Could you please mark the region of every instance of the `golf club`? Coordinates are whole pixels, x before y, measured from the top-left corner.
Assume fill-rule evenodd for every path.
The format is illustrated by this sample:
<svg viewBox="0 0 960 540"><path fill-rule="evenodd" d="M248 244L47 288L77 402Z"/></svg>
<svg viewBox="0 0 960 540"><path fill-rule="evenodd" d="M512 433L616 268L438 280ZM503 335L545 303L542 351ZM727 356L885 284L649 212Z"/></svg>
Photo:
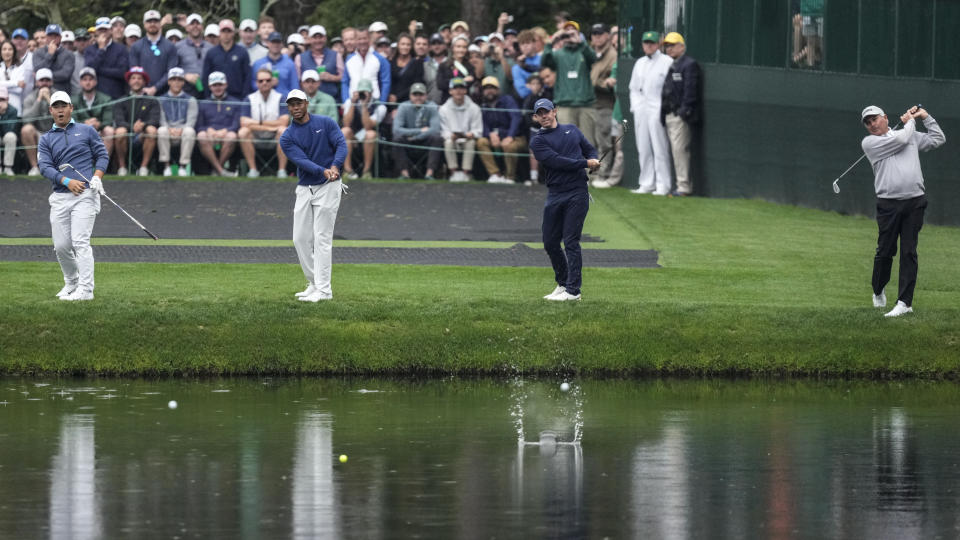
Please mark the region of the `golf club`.
<svg viewBox="0 0 960 540"><path fill-rule="evenodd" d="M127 212L117 203L102 191L101 194L104 197L121 211L125 215L146 233L150 237L155 240L159 240L158 236L152 233L137 220ZM62 172L68 167L72 169L89 185L90 181L86 176L69 163L66 163L59 166L59 170Z"/></svg>
<svg viewBox="0 0 960 540"><path fill-rule="evenodd" d="M834 193L838 194L840 193L840 189L838 184L839 180L843 177L866 157L866 154L864 154L849 167L839 176L834 180L832 186ZM891 130L897 130L901 126L902 122L898 122L898 124ZM914 108L918 110L923 107L921 104L917 104Z"/></svg>
<svg viewBox="0 0 960 540"><path fill-rule="evenodd" d="M610 151L615 149L625 135L627 130L628 120L626 119L621 120L621 125L623 128L623 132L616 140L611 147L606 150L600 157L598 161L602 163L603 159L608 155ZM598 168L588 172L590 174L594 174L599 170L599 166Z"/></svg>

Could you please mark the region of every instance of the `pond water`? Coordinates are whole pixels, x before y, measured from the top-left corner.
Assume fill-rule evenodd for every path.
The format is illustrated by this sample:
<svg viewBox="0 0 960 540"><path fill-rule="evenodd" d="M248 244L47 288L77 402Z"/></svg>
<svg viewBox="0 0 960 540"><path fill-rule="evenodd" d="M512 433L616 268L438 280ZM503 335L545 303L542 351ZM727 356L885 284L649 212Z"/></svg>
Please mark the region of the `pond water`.
<svg viewBox="0 0 960 540"><path fill-rule="evenodd" d="M0 538L705 538L956 538L960 533L960 389L952 383L616 380L570 380L570 391L561 391L560 380L231 379L227 380L8 379L0 379Z"/></svg>

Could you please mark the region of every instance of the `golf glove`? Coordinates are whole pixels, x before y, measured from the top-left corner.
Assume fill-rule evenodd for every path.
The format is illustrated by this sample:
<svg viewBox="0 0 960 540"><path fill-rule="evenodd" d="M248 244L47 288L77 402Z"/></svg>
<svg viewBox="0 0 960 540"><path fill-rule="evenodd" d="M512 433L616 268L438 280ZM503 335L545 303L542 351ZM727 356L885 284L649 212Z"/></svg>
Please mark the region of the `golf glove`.
<svg viewBox="0 0 960 540"><path fill-rule="evenodd" d="M102 179L98 176L94 176L89 184L90 189L92 189L102 194L106 194L102 183Z"/></svg>

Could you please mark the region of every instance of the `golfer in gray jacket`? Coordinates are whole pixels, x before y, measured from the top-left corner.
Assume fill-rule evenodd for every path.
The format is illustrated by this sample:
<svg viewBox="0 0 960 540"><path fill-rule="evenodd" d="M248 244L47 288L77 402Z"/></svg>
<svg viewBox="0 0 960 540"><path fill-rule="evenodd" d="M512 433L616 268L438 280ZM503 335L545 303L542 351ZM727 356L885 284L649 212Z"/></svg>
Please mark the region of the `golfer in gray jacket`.
<svg viewBox="0 0 960 540"><path fill-rule="evenodd" d="M903 129L890 131L888 118L878 106L868 106L862 112L862 121L870 134L862 140L862 147L874 171L877 202L878 243L874 261L872 280L874 307L885 307L886 299L884 289L890 278L893 257L897 251L897 240L900 240L900 264L898 302L885 317L895 317L912 312L912 303L918 268L917 244L927 202L918 151L927 151L941 146L946 139L934 118L921 108L913 107L901 116ZM921 119L927 132L916 131L916 119Z"/></svg>

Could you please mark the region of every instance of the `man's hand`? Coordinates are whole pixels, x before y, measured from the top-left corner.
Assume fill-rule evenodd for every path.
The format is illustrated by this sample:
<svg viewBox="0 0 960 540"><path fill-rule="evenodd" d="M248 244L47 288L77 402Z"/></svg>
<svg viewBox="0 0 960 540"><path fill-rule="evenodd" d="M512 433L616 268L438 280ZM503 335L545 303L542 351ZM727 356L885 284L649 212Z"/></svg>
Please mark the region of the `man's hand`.
<svg viewBox="0 0 960 540"><path fill-rule="evenodd" d="M149 86L144 88L144 94L151 96L155 95L158 89L154 86Z"/></svg>
<svg viewBox="0 0 960 540"><path fill-rule="evenodd" d="M617 81L615 78L609 77L605 79L603 83L605 87L609 88L613 88L617 85Z"/></svg>
<svg viewBox="0 0 960 540"><path fill-rule="evenodd" d="M173 137L180 137L182 133L183 129L184 128L169 128L169 135Z"/></svg>
<svg viewBox="0 0 960 540"><path fill-rule="evenodd" d="M46 48L49 55L52 56L56 53L58 46L55 42L52 41L48 43Z"/></svg>
<svg viewBox="0 0 960 540"><path fill-rule="evenodd" d="M916 112L914 113L914 117L922 120L926 119L929 115L927 111L926 110L922 108L918 108Z"/></svg>
<svg viewBox="0 0 960 540"><path fill-rule="evenodd" d="M597 159L588 159L587 162L587 167L591 169L592 170L594 170L600 167L600 161Z"/></svg>
<svg viewBox="0 0 960 540"><path fill-rule="evenodd" d="M133 125L133 132L136 133L140 134L138 133L144 132L143 131L145 127L145 123L141 120L136 120Z"/></svg>
<svg viewBox="0 0 960 540"><path fill-rule="evenodd" d="M102 49L106 48L111 38L110 33L108 32L106 33L97 33L96 37L96 41L98 48Z"/></svg>
<svg viewBox="0 0 960 540"><path fill-rule="evenodd" d="M914 118L913 114L912 114L909 110L902 115L901 115L900 119L901 123L905 124L906 123Z"/></svg>
<svg viewBox="0 0 960 540"><path fill-rule="evenodd" d="M489 140L492 147L501 147L501 141L498 132L491 131L489 135Z"/></svg>
<svg viewBox="0 0 960 540"><path fill-rule="evenodd" d="M334 181L340 179L340 172L338 167L334 165L324 170L323 174L327 181Z"/></svg>
<svg viewBox="0 0 960 540"><path fill-rule="evenodd" d="M85 184L81 181L73 179L68 179L68 183L67 186L68 190L76 195L80 195L84 192L86 188Z"/></svg>
<svg viewBox="0 0 960 540"><path fill-rule="evenodd" d="M504 137L500 142L500 145L505 148L506 147L513 143L514 139L514 138L510 136L506 136L508 137Z"/></svg>
<svg viewBox="0 0 960 540"><path fill-rule="evenodd" d="M89 125L95 128L95 129L99 127L99 121L95 118L89 118L85 120L84 119L84 124Z"/></svg>
<svg viewBox="0 0 960 540"><path fill-rule="evenodd" d="M44 100L49 101L51 96L49 87L43 87L38 90L37 97L38 100Z"/></svg>

